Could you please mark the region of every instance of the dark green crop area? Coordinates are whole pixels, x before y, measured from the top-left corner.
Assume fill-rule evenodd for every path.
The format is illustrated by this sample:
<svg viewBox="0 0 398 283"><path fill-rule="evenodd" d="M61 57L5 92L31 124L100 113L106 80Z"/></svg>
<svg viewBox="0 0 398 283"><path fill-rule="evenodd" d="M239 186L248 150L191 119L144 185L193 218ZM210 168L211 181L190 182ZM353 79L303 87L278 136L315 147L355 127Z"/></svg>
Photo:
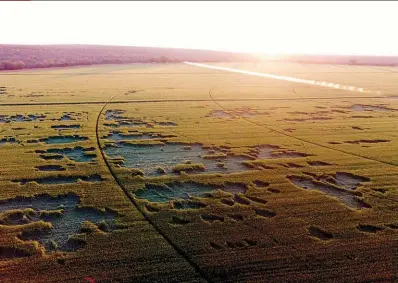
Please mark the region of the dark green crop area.
<svg viewBox="0 0 398 283"><path fill-rule="evenodd" d="M253 64L219 63L220 66L364 88L365 92L311 85L209 69L183 64L140 64L6 72L0 74L0 282L394 282L397 272L398 206L398 71L388 67L376 69L367 66L313 65L286 63Z"/></svg>

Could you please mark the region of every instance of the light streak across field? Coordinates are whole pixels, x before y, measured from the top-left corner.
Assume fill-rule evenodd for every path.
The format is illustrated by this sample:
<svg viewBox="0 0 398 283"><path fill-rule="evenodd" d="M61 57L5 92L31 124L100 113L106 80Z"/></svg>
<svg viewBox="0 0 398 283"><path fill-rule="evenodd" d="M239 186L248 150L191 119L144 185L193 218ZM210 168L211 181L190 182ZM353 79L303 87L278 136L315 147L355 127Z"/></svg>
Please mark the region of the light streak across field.
<svg viewBox="0 0 398 283"><path fill-rule="evenodd" d="M373 91L365 89L361 87L352 86L348 86L334 83L322 81L311 80L279 75L268 73L263 73L244 70L232 68L217 66L191 62L185 61L186 64L201 67L212 69L225 71L243 74L273 79L287 81L304 84L323 87L331 88L350 91L364 93L373 93ZM376 94L381 94L378 90Z"/></svg>

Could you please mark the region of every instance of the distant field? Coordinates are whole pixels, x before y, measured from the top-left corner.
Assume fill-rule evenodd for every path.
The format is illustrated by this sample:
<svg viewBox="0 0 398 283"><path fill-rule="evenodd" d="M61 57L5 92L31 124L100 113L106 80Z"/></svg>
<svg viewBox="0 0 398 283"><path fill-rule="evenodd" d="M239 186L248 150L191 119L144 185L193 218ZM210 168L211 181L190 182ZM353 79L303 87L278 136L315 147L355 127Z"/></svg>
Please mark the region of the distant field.
<svg viewBox="0 0 398 283"><path fill-rule="evenodd" d="M366 92L350 91L264 78L181 64L141 64L96 66L0 73L0 249L0 282L145 282L335 282L393 282L397 275L398 181L398 68L342 65L315 65L275 63L220 63L212 65L365 88Z"/></svg>

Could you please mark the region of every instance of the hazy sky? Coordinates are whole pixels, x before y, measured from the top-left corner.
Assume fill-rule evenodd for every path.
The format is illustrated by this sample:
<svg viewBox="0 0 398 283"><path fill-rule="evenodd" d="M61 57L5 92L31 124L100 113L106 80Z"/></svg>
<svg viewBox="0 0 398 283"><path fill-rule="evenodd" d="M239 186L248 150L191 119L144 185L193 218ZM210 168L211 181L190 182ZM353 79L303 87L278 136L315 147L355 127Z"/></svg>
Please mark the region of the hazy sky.
<svg viewBox="0 0 398 283"><path fill-rule="evenodd" d="M233 2L90 2L0 2L0 43L29 44L95 44L170 47L192 48L269 53L362 54L379 55L398 55L398 37L396 29L398 28L398 2Z"/></svg>

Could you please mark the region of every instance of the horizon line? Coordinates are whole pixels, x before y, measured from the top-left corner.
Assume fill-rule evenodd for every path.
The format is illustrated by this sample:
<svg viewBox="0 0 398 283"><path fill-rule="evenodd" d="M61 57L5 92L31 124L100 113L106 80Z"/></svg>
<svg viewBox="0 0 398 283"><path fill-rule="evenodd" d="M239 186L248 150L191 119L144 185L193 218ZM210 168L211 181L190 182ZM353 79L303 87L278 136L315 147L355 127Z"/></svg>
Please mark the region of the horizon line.
<svg viewBox="0 0 398 283"><path fill-rule="evenodd" d="M90 46L113 47L136 47L141 48L174 49L200 51L208 51L219 52L232 53L252 55L263 56L271 56L275 57L282 56L342 56L350 56L373 57L398 57L398 53L396 54L378 54L360 53L356 54L342 53L305 53L283 52L277 53L273 52L245 51L232 50L218 49L214 49L186 47L155 46L142 45L106 44L82 43L41 43L37 44L27 43L1 43L0 41L0 45L31 46Z"/></svg>

